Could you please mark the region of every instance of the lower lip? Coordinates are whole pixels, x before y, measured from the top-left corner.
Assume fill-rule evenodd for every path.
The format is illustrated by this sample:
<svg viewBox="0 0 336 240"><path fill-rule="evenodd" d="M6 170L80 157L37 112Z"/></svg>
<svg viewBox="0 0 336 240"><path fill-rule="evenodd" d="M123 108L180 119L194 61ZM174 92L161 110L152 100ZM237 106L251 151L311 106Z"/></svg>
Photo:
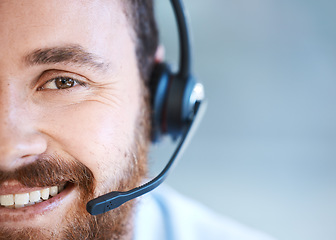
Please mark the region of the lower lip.
<svg viewBox="0 0 336 240"><path fill-rule="evenodd" d="M9 222L17 222L24 221L30 219L32 219L43 214L45 214L55 209L62 204L67 196L74 190L75 186L72 184L67 184L67 186L62 192L51 198L45 201L29 206L16 209L13 209L5 207L0 207L0 223Z"/></svg>

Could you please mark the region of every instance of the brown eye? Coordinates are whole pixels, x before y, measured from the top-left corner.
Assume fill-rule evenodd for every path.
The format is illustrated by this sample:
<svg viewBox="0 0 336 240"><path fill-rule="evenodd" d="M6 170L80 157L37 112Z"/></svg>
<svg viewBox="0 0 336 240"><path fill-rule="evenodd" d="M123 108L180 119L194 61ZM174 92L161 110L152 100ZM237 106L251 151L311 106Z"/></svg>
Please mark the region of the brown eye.
<svg viewBox="0 0 336 240"><path fill-rule="evenodd" d="M48 81L42 86L37 90L59 90L68 89L73 87L79 84L80 85L84 86L85 84L79 81L69 77L57 77Z"/></svg>
<svg viewBox="0 0 336 240"><path fill-rule="evenodd" d="M69 78L60 77L55 79L55 84L58 90L59 89L65 89L70 88L74 86L75 82L73 79Z"/></svg>

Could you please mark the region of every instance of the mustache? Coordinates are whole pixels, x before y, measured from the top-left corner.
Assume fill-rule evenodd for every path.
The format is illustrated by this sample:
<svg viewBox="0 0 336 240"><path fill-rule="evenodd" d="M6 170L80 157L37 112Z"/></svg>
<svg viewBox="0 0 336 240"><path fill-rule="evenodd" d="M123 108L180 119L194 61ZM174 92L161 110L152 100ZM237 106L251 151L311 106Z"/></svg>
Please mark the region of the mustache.
<svg viewBox="0 0 336 240"><path fill-rule="evenodd" d="M62 183L68 182L73 183L87 190L93 189L94 180L93 173L82 163L75 159L67 159L57 156L42 156L32 163L21 167L13 171L8 172L0 170L0 185L6 181L15 180L19 182L23 185L27 187L48 187L58 185Z"/></svg>

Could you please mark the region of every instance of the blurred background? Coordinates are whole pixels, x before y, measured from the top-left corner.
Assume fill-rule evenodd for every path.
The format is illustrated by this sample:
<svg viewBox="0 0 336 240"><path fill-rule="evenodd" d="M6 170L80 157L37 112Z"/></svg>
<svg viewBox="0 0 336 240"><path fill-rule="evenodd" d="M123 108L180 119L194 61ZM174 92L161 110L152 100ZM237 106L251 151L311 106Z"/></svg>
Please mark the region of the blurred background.
<svg viewBox="0 0 336 240"><path fill-rule="evenodd" d="M168 183L183 194L196 199L221 214L270 234L278 239L293 240L336 240L336 160L336 79L336 36L335 19L336 1L324 0L209 0L205 1L185 0L184 4L187 10L191 27L193 51L193 70L198 79L204 83L209 105L203 121L180 162L168 178ZM166 48L166 57L170 62L177 63L178 56L176 28L169 1L157 1L156 6L162 41ZM164 163L169 157L172 147L168 140L162 146L154 147L151 156L155 165L159 162Z"/></svg>

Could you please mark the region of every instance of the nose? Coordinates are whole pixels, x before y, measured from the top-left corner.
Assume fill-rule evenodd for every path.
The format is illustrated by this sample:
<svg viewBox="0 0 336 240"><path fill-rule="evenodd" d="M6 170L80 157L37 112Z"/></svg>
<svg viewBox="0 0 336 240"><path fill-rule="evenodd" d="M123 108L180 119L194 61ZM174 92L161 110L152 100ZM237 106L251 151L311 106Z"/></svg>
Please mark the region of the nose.
<svg viewBox="0 0 336 240"><path fill-rule="evenodd" d="M19 167L32 162L36 160L40 154L44 152L46 148L46 141L42 137L37 134L32 134L27 133L19 135L15 133L10 136L6 136L1 131L1 138L0 143L1 141L0 152L0 169L4 171L10 171L15 169Z"/></svg>
<svg viewBox="0 0 336 240"><path fill-rule="evenodd" d="M33 121L32 119L37 118L32 116L32 112L29 107L29 101L21 101L15 95L8 95L5 98L4 94L0 94L0 169L4 171L10 171L36 160L40 154L42 154L47 149L47 143L45 138L37 129L36 123L39 121Z"/></svg>

